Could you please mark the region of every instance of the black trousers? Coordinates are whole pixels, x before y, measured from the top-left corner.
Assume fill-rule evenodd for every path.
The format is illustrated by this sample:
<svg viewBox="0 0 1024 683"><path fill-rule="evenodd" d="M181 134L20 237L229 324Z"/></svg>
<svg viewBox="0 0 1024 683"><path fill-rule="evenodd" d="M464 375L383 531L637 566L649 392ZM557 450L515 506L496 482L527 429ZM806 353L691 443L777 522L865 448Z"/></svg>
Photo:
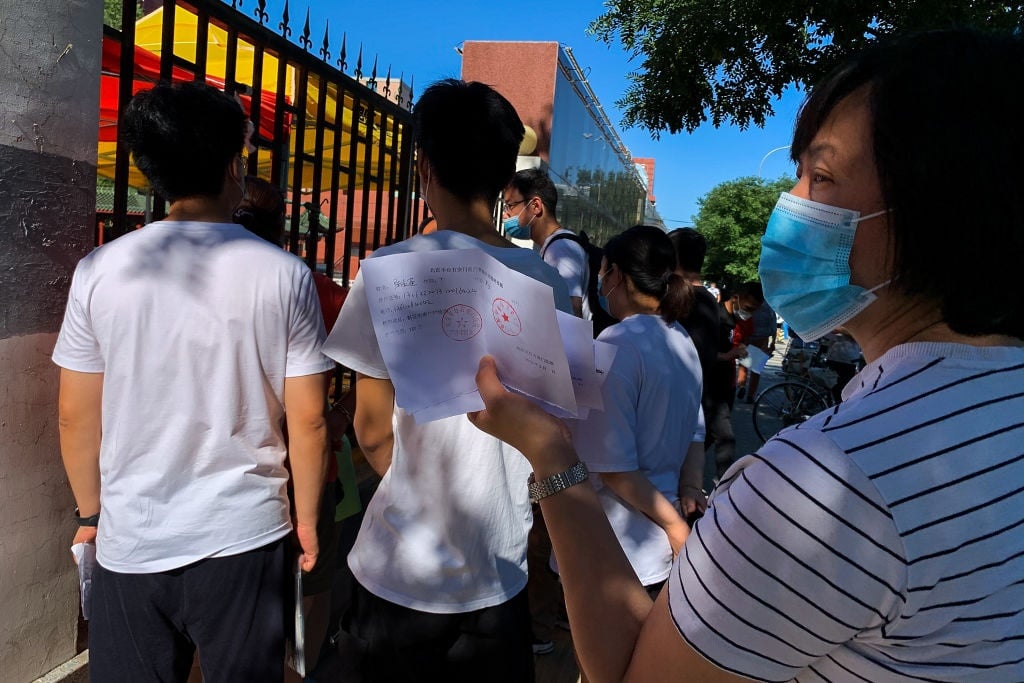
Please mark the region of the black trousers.
<svg viewBox="0 0 1024 683"><path fill-rule="evenodd" d="M263 547L233 556L206 559L176 570L146 574L115 573L97 565L93 579L91 615L89 627L90 679L98 683L186 682L197 647L205 683L268 682L279 683L283 678L284 646L284 596L287 585L285 538Z"/></svg>
<svg viewBox="0 0 1024 683"><path fill-rule="evenodd" d="M443 614L428 613L401 606L378 597L353 580L351 601L343 620L339 643L339 653L344 671L341 679L346 682L377 683L450 681L464 683L533 683L534 675L530 613L525 589L504 604L465 613Z"/></svg>
<svg viewBox="0 0 1024 683"><path fill-rule="evenodd" d="M705 418L706 436L705 445L706 453L705 476L704 484L705 490L710 492L714 487L714 482L720 479L727 469L735 460L736 441L732 421L732 410L735 394L730 390L726 397L718 398L707 396L703 397L702 404Z"/></svg>

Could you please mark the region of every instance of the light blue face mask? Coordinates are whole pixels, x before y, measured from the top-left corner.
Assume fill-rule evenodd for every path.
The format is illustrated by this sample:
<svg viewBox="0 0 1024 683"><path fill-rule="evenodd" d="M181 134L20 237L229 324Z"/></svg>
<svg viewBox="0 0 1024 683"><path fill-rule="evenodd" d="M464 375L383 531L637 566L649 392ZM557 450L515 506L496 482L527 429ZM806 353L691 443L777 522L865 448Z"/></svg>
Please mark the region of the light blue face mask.
<svg viewBox="0 0 1024 683"><path fill-rule="evenodd" d="M537 216L535 216L524 226L519 222L519 218L525 210L525 205L522 210L515 216L509 217L503 221L503 227L507 236L516 239L529 239L531 234L530 227Z"/></svg>
<svg viewBox="0 0 1024 683"><path fill-rule="evenodd" d="M614 287L606 294L602 293L603 289L604 279L603 275L610 271L610 266L609 269L603 272L599 272L597 275L597 282L598 302L601 308L606 312L610 313L609 303L608 305L607 297L618 285Z"/></svg>
<svg viewBox="0 0 1024 683"><path fill-rule="evenodd" d="M858 222L884 214L888 209L861 217L858 211L843 209L782 193L769 219L766 232L762 239L759 273L765 297L771 307L806 341L818 339L856 316L876 300L875 291L889 284L885 281L869 290L850 284L849 259Z"/></svg>

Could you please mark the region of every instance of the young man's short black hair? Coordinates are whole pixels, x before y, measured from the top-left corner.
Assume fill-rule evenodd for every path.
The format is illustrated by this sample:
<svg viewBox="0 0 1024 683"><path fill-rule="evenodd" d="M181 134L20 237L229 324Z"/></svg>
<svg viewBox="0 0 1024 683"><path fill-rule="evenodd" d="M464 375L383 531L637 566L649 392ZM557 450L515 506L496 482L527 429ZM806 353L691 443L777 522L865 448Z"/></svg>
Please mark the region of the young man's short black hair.
<svg viewBox="0 0 1024 683"><path fill-rule="evenodd" d="M877 44L851 59L814 88L800 112L791 148L794 159L799 159L838 102L861 87L868 88L874 156L895 250L894 286L940 303L945 322L956 332L968 335L1001 334L1024 338L1024 306L1007 304L1005 297L979 296L977 289L964 285L960 275L965 268L984 268L989 292L1007 293L1019 290L1018 268L1024 260L1024 98L1024 38L959 29L920 33Z"/></svg>
<svg viewBox="0 0 1024 683"><path fill-rule="evenodd" d="M552 216L556 215L557 202L558 198L557 190L547 173L538 169L526 169L516 173L510 184L521 194L524 200L528 200L535 196L540 198L546 209Z"/></svg>
<svg viewBox="0 0 1024 683"><path fill-rule="evenodd" d="M452 194L466 201L482 197L492 204L514 175L518 150L526 130L512 105L494 89L482 83L445 79L432 84L422 94L414 108L415 145L426 158L437 181Z"/></svg>
<svg viewBox="0 0 1024 683"><path fill-rule="evenodd" d="M701 273L707 250L707 242L703 235L693 228L679 228L667 233L675 249L679 268L687 273Z"/></svg>
<svg viewBox="0 0 1024 683"><path fill-rule="evenodd" d="M149 90L137 93L129 103L119 123L120 134L131 152L135 164L161 196L170 201L199 196L216 197L222 192L226 168L243 150L246 127L246 118L239 104L220 90L199 81L173 85L162 83Z"/></svg>

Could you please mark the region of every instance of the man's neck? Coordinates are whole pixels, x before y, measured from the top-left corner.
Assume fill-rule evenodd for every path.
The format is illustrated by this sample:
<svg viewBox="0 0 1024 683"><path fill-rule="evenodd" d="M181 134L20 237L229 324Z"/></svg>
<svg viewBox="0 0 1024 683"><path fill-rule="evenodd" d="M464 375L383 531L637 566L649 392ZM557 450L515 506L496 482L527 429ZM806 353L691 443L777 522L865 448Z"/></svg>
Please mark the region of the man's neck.
<svg viewBox="0 0 1024 683"><path fill-rule="evenodd" d="M498 234L494 226L492 210L486 199L480 198L466 203L443 191L439 191L436 198L431 193L431 204L438 228L464 234L486 243L498 246L515 246Z"/></svg>
<svg viewBox="0 0 1024 683"><path fill-rule="evenodd" d="M223 197L190 197L177 200L171 203L165 220L170 221L185 221L219 223L231 223L233 218L233 209Z"/></svg>
<svg viewBox="0 0 1024 683"><path fill-rule="evenodd" d="M561 229L560 223L552 219L546 219L543 215L535 221L531 231L531 238L534 243L539 246L543 245L552 234Z"/></svg>

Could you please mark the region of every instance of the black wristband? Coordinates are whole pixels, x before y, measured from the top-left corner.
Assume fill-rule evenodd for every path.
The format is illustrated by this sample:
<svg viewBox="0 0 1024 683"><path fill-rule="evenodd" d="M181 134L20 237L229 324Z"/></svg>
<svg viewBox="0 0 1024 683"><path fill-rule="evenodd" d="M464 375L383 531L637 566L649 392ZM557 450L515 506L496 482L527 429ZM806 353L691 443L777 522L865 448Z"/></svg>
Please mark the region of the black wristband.
<svg viewBox="0 0 1024 683"><path fill-rule="evenodd" d="M79 527L94 527L98 526L98 522L100 515L99 511L93 515L86 517L81 517L77 508L75 509L75 521Z"/></svg>

